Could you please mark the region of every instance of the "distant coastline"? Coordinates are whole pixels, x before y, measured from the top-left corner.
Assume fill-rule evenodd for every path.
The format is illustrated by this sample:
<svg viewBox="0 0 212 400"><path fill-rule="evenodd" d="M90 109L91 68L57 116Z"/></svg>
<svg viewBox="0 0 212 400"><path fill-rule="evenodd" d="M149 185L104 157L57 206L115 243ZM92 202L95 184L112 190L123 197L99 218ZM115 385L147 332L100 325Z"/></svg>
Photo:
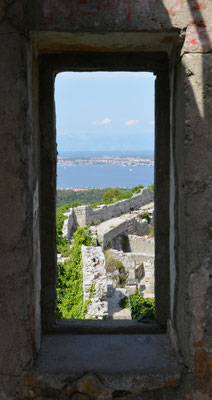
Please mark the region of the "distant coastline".
<svg viewBox="0 0 212 400"><path fill-rule="evenodd" d="M97 152L89 153L91 152L86 152L81 154L73 153L65 152L67 153L60 153L58 156L57 165L60 166L86 165L90 166L93 165L119 165L123 167L151 166L154 166L154 154L146 154L142 153L138 154L114 154L110 152L101 154Z"/></svg>
<svg viewBox="0 0 212 400"><path fill-rule="evenodd" d="M70 190L76 192L84 191L97 190L104 190L109 188L107 187L85 187L77 188L73 187L70 187L66 188L57 188L57 191L61 191L65 190L68 191ZM127 190L131 188L129 187L120 187L120 189L122 189Z"/></svg>
<svg viewBox="0 0 212 400"><path fill-rule="evenodd" d="M84 190L89 190L97 188L119 187L120 188L131 188L140 184L147 186L154 183L154 155L153 151L106 151L102 152L96 151L73 152L67 151L65 152L60 152L58 156L57 167L57 188L61 190L73 190L77 191Z"/></svg>

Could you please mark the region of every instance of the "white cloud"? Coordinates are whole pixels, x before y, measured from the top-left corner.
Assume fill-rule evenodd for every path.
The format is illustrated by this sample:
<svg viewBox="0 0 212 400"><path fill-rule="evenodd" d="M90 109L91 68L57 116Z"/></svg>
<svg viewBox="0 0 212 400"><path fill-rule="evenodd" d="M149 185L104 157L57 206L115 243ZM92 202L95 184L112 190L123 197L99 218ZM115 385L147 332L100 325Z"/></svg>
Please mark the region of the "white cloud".
<svg viewBox="0 0 212 400"><path fill-rule="evenodd" d="M126 126L130 126L138 124L140 121L138 120L131 120L127 121L123 124Z"/></svg>
<svg viewBox="0 0 212 400"><path fill-rule="evenodd" d="M153 120L151 121L149 121L149 125L154 125L155 123Z"/></svg>
<svg viewBox="0 0 212 400"><path fill-rule="evenodd" d="M100 121L95 121L91 123L94 125L100 125L98 126L103 125L111 123L112 120L109 118L105 118L104 120Z"/></svg>

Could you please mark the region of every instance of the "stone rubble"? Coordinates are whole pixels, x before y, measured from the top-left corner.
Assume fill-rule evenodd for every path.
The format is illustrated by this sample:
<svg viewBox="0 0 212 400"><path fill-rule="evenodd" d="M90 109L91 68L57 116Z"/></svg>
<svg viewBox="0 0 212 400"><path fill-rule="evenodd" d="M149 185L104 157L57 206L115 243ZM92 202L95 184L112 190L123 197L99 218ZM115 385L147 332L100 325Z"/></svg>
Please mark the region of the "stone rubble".
<svg viewBox="0 0 212 400"><path fill-rule="evenodd" d="M126 201L121 201L113 204L113 215L117 215L109 220L106 217L111 213L110 206L101 206L100 209L103 214L100 219L107 219L103 223L90 226L89 230L94 243L94 246L82 246L81 250L82 258L83 280L83 291L84 301L88 301L86 319L132 319L130 309L122 309L119 305L120 299L134 293L138 289L142 291L144 297L154 297L154 239L148 236L149 230L153 223L154 213L154 205L151 192L147 189L142 189L140 194L134 196ZM64 222L63 229L63 236L69 241L80 220L78 215L90 210L89 206L82 206L74 208L70 208L70 211L64 214L67 217ZM120 287L120 271L114 266L114 271L106 271L106 261L104 250L106 247L113 259L120 261L123 265L123 273L126 281L126 288ZM152 219L149 224L146 219L142 219L142 214L147 211ZM58 263L64 263L68 258L57 254ZM120 210L129 210L130 207L130 212L119 215ZM132 210L132 204L136 204L137 210ZM147 204L143 204L150 199L152 200Z"/></svg>
<svg viewBox="0 0 212 400"><path fill-rule="evenodd" d="M95 245L91 246L82 246L83 287L84 301L89 300L87 311L86 319L131 319L131 313L129 309L121 309L119 302L121 298L133 293L139 288L145 297L154 297L154 239L146 235L152 222L149 225L146 220L140 218L141 214L147 210L152 217L154 214L154 202L150 203L139 208L139 209L104 222L99 225L90 227L90 232ZM104 252L105 243L107 243L110 254L114 260L119 260L123 264L123 268L126 284L125 288L119 287L120 271L114 266L114 271L106 271L106 260ZM124 239L129 245L128 250L124 249ZM92 296L88 295L93 288ZM104 237L113 238L111 241ZM129 231L137 234L129 234ZM141 230L140 226L144 227Z"/></svg>

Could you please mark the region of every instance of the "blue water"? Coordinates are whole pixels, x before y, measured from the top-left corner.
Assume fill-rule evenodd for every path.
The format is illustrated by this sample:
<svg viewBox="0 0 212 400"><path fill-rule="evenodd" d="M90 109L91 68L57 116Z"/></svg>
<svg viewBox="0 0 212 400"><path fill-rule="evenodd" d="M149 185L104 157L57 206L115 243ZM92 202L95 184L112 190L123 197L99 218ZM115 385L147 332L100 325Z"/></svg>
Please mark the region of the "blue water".
<svg viewBox="0 0 212 400"><path fill-rule="evenodd" d="M75 165L71 166L57 166L57 188L67 188L71 187L75 188L88 187L133 187L141 184L145 186L151 185L154 181L154 166L148 166L124 167L120 165Z"/></svg>

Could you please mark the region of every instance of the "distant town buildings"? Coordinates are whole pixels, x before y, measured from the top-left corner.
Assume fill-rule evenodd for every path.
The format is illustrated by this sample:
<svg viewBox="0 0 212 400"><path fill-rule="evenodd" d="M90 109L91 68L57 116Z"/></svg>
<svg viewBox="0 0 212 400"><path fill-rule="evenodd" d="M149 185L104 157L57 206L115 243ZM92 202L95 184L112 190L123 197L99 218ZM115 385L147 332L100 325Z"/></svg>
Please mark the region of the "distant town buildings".
<svg viewBox="0 0 212 400"><path fill-rule="evenodd" d="M60 166L84 165L109 165L107 164L116 165L122 165L123 167L127 167L132 166L130 167L141 166L154 166L154 160L150 158L145 158L137 156L128 156L124 157L118 156L98 156L94 157L84 158L76 159L78 158L64 157L58 157L57 165Z"/></svg>

